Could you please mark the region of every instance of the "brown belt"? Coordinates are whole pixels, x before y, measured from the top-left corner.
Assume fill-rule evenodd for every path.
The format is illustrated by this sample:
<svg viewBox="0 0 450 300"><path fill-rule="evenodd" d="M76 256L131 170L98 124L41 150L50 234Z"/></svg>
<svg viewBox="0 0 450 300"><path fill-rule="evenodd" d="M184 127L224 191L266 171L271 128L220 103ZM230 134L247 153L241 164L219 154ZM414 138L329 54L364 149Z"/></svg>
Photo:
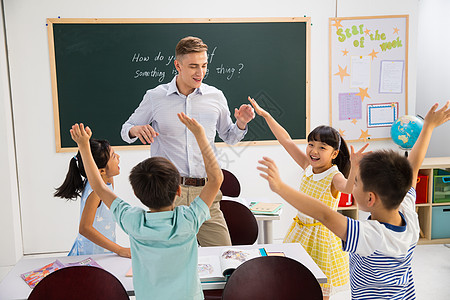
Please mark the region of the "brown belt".
<svg viewBox="0 0 450 300"><path fill-rule="evenodd" d="M185 177L181 177L181 183L182 185L193 186L204 186L206 182L206 178L197 178Z"/></svg>

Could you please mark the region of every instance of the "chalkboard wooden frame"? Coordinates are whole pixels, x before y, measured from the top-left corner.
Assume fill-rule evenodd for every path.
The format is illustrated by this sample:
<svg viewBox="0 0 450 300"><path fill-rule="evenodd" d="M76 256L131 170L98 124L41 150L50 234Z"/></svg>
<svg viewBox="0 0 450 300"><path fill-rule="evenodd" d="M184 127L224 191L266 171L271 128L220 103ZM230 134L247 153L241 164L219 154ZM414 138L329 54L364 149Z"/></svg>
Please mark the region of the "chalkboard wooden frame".
<svg viewBox="0 0 450 300"><path fill-rule="evenodd" d="M51 72L52 93L53 103L55 138L56 152L72 152L76 151L76 147L62 146L61 137L61 131L66 129L61 128L60 111L60 103L61 99L58 99L58 78L56 68L57 63L55 53L55 49L54 24L145 24L149 23L172 24L187 23L185 24L200 23L208 24L219 23L274 23L299 22L305 24L305 50L306 54L305 69L305 111L303 112L305 116L305 134L300 138L292 136L296 143L303 143L310 130L310 29L311 25L309 17L294 17L290 18L180 18L176 19L164 18L158 18L146 19L148 18L125 19L91 18L93 19L77 18L47 18L49 51ZM279 143L273 139L272 140L254 141L242 141L235 146L260 145L271 145ZM131 145L117 146L113 144L115 150L136 150L149 149L149 145ZM228 144L221 142L217 142L216 146L220 147ZM233 112L231 107L230 109L233 119ZM252 126L253 120L248 126ZM177 41L174 41L174 48ZM296 91L292 91L293 96ZM280 49L281 55L283 50ZM222 87L216 86L220 89ZM289 109L289 107L283 109ZM282 120L278 120L282 123Z"/></svg>

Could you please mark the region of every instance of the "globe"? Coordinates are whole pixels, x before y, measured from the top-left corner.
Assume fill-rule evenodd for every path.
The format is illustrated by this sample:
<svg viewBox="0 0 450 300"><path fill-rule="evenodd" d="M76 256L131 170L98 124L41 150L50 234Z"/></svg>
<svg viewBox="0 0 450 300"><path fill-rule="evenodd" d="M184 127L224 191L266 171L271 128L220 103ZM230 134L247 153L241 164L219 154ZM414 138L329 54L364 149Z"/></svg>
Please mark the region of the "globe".
<svg viewBox="0 0 450 300"><path fill-rule="evenodd" d="M393 124L390 132L392 140L404 150L411 150L418 138L423 126L423 119L419 117L408 115L404 115L396 120Z"/></svg>

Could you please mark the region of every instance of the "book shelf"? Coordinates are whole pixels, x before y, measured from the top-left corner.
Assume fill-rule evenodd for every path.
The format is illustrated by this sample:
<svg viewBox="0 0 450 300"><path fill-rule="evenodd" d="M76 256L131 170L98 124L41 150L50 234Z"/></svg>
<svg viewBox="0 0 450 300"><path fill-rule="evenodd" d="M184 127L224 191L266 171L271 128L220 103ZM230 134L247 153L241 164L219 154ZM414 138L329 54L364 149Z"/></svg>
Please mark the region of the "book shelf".
<svg viewBox="0 0 450 300"><path fill-rule="evenodd" d="M433 208L444 206L450 206L450 198L445 202L436 203L433 201L434 179L434 170L443 170L450 171L450 157L435 157L433 158L425 158L420 170L419 174L428 176L427 195L427 199L426 203L416 204L416 209L419 219L419 223L421 231L420 235L419 244L429 244L450 243L450 234L448 238L432 238L433 224ZM354 203L352 206L346 207L338 207L338 211L344 215L358 220L358 208ZM443 226L450 227L450 213L448 213L449 217L445 219L446 223L442 224L435 224L434 230L438 230L441 228L435 228L438 226Z"/></svg>

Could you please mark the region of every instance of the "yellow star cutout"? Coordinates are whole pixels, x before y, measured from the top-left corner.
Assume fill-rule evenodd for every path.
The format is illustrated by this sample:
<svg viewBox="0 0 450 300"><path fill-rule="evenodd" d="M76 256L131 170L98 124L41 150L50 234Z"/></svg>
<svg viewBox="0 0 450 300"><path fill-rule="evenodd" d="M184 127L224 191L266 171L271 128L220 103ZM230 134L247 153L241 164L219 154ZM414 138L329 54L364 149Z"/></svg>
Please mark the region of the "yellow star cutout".
<svg viewBox="0 0 450 300"><path fill-rule="evenodd" d="M369 35L369 34L371 30L367 29L363 32L367 35Z"/></svg>
<svg viewBox="0 0 450 300"><path fill-rule="evenodd" d="M398 33L400 29L399 29L396 27L394 27L394 30L393 34L397 34L398 36Z"/></svg>
<svg viewBox="0 0 450 300"><path fill-rule="evenodd" d="M345 76L349 76L351 75L347 73L347 67L346 65L344 69L341 69L343 68L339 65L338 64L339 70L340 71L334 74L335 75L339 75L341 79L341 83L342 83Z"/></svg>
<svg viewBox="0 0 450 300"><path fill-rule="evenodd" d="M336 30L340 28L340 27L344 27L339 23L343 20L335 19L334 21L336 22L330 26L335 26L336 28Z"/></svg>
<svg viewBox="0 0 450 300"><path fill-rule="evenodd" d="M345 130L339 129L339 135L340 133L341 137L344 137L345 136L344 131L345 133Z"/></svg>
<svg viewBox="0 0 450 300"><path fill-rule="evenodd" d="M365 131L364 132L361 128L360 131L361 129L361 134L359 138L359 139L363 139L365 143L366 141L367 143L367 139L370 139L370 136L372 135L368 134L368 130L370 129L368 129Z"/></svg>
<svg viewBox="0 0 450 300"><path fill-rule="evenodd" d="M343 54L343 56L348 56L346 55L350 52L348 51L345 49L346 50L342 50Z"/></svg>
<svg viewBox="0 0 450 300"><path fill-rule="evenodd" d="M380 52L375 52L374 48L373 51L368 55L372 57L372 61L374 58L378 58L377 57L376 53L377 54Z"/></svg>
<svg viewBox="0 0 450 300"><path fill-rule="evenodd" d="M371 98L368 94L367 92L368 88L362 89L363 88L359 88L360 92L355 95L357 96L361 96L361 100L363 101L365 97Z"/></svg>
<svg viewBox="0 0 450 300"><path fill-rule="evenodd" d="M357 120L356 119L352 119L351 124L352 122L355 126L357 122Z"/></svg>

